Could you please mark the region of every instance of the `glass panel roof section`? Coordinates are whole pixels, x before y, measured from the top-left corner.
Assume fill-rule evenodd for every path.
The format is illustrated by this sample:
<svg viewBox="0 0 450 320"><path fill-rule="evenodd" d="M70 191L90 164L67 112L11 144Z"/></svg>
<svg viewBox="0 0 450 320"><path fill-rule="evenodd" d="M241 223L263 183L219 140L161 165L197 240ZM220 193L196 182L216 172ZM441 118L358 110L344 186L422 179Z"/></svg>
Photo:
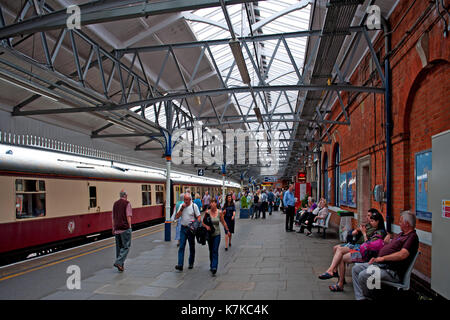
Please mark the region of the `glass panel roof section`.
<svg viewBox="0 0 450 320"><path fill-rule="evenodd" d="M254 44L248 41L247 47L241 42L241 47L251 80L251 86L270 85L295 85L300 82L289 54L289 50L301 75L304 63L307 37L285 39L289 49L279 39L262 41ZM288 0L278 1L268 0L249 4L254 9L249 19L247 15L245 4L230 5L226 7L231 20L234 32L237 37L250 36L253 30L253 35L266 34L277 34L309 30L310 4L301 8L299 0ZM190 13L204 18L204 22L194 21L187 21L199 41L208 40L231 38L222 8L218 7L195 10ZM273 120L282 118L276 114L291 114L296 110L295 109L298 91L275 92L255 93L256 103L262 114L273 114ZM231 74L226 84L229 87L244 87L238 68L234 63L234 58L228 45L209 46L222 76L225 81L232 67ZM241 108L243 115L254 115L255 102L250 93L236 93L237 102ZM293 122L283 122L282 120L264 123L266 129L277 130L285 130L279 139L289 139L292 131L285 131L293 128ZM267 23L257 30L255 28L256 23L267 20L290 8L294 10ZM253 130L262 130L261 124L250 122L247 127ZM239 111L235 99L230 97L238 113ZM212 20L224 28L207 23ZM258 69L262 71L262 83L258 74ZM280 142L280 146L286 146L290 143ZM292 114L287 117L292 118Z"/></svg>

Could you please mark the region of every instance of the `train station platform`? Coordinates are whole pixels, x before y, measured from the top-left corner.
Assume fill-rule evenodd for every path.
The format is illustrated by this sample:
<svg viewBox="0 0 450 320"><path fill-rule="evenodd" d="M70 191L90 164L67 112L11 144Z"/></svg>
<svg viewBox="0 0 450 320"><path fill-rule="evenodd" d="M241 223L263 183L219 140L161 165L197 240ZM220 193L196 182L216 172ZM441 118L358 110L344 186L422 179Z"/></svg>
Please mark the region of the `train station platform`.
<svg viewBox="0 0 450 320"><path fill-rule="evenodd" d="M333 231L328 231L328 236L326 240L315 232L310 236L293 232L284 232L285 216L281 211L277 211L263 219L239 219L237 214L236 226L231 245L228 251L224 250L224 237L223 230L219 254L219 267L216 275L212 276L209 271L209 248L196 243L196 255L194 268L190 270L187 266L188 248L185 253L185 269L181 272L174 269L177 259L177 241L165 242L163 238L163 226L159 225L133 232L132 246L122 274L112 266L115 255L114 237L87 245L46 256L0 269L0 299L89 300L135 300L146 299L169 300L263 300L342 299L353 300L354 296L351 278L351 270L347 270L347 284L342 292L330 292L328 286L336 283L336 278L329 280L319 280L318 275L324 272L331 261L333 246L340 242ZM67 283L71 273L66 272L70 266L79 266L81 283L81 289L68 289ZM175 225L172 227L172 240L175 233Z"/></svg>

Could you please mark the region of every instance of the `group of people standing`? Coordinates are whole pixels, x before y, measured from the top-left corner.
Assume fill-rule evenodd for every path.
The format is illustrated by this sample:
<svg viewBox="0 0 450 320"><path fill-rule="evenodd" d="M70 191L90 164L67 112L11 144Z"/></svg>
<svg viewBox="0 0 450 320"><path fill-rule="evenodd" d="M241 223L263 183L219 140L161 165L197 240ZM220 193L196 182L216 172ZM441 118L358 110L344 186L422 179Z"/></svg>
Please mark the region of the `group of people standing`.
<svg viewBox="0 0 450 320"><path fill-rule="evenodd" d="M206 192L202 201L199 194L196 194L196 198L193 202L191 194L188 189L182 196L183 200L178 202L174 211L173 220L178 220L176 235L175 239L179 240L178 259L178 263L174 268L182 272L184 264L184 255L186 246L186 242L189 242L189 256L188 261L190 270L194 267L195 257L195 235L191 231L190 224L198 220L207 231L207 239L210 255L210 270L213 275L217 273L219 254L219 248L221 240L221 232L220 223L223 227L225 232L225 251L231 246L231 239L234 232L236 211L232 194L227 195L222 209L218 203L217 199L213 198ZM204 212L203 219L201 213Z"/></svg>
<svg viewBox="0 0 450 320"><path fill-rule="evenodd" d="M267 190L263 189L257 189L254 194L250 191L246 192L243 196L247 197L247 202L251 211L251 219L257 219L260 217L265 220L266 216L267 211L271 216L276 204L280 202L280 194L278 190L273 191L272 189Z"/></svg>

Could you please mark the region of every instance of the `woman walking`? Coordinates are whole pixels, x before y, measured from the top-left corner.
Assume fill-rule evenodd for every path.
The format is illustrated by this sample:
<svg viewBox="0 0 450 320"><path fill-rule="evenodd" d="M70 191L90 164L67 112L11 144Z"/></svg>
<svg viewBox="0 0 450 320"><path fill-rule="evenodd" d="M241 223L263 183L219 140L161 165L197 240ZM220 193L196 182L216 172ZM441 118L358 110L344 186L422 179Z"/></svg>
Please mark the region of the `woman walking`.
<svg viewBox="0 0 450 320"><path fill-rule="evenodd" d="M210 253L210 270L213 276L217 273L218 263L219 248L221 236L220 227L219 223L223 224L224 228L227 235L229 232L227 225L224 219L223 212L217 208L217 201L214 199L212 199L210 205L210 209L207 210L203 219L202 225L208 230L209 236L208 241L208 245Z"/></svg>
<svg viewBox="0 0 450 320"><path fill-rule="evenodd" d="M232 235L234 232L236 211L234 202L231 195L229 193L226 197L226 202L225 202L223 207L224 219L228 228L229 232L225 235L225 250L227 251L229 245L231 248L231 241Z"/></svg>

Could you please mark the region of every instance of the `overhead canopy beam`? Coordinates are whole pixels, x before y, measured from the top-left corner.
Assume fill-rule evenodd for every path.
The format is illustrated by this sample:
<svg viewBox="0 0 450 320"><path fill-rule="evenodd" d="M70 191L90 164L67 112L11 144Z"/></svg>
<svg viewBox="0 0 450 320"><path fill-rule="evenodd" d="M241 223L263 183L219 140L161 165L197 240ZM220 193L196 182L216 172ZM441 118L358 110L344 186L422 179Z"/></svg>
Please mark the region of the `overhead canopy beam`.
<svg viewBox="0 0 450 320"><path fill-rule="evenodd" d="M196 96L213 96L225 94L249 92L251 88L247 87L235 87L233 88L226 88L207 90L196 92L187 92L170 94L160 97L156 97L147 99L118 105L108 104L95 107L82 107L59 109L48 109L40 110L20 111L12 112L12 116L26 116L33 115L56 114L62 114L86 112L99 112L129 109L133 107L157 103L163 101L179 100L189 98ZM344 84L338 84L336 85L289 85L259 86L252 87L251 89L256 92L279 91L325 91L334 90L353 92L384 93L384 88L374 87L355 86Z"/></svg>
<svg viewBox="0 0 450 320"><path fill-rule="evenodd" d="M128 134L101 134L103 135L93 134L92 133L91 138L106 138L125 137L141 137L139 136L146 137L161 137L164 135L161 133L132 133Z"/></svg>
<svg viewBox="0 0 450 320"><path fill-rule="evenodd" d="M79 6L80 10L80 24L83 25L95 24L128 19L185 11L190 11L205 8L220 6L220 2L216 0L175 0L159 2L150 2L142 0L114 0L104 1L101 0L88 3ZM0 29L0 39L44 31L65 28L67 27L67 21L70 15L64 9L48 14L18 22ZM251 2L254 0L224 0L225 4L230 5Z"/></svg>
<svg viewBox="0 0 450 320"><path fill-rule="evenodd" d="M272 40L277 40L282 37L285 39L316 36L326 37L331 36L342 36L349 35L353 32L363 32L364 28L362 27L349 27L347 31L322 32L322 30L311 30L292 32L258 35L243 37L238 37L237 40L241 42L256 42ZM164 51L170 48L175 49L180 49L202 47L208 44L209 46L229 44L231 38L226 38L224 39L208 40L177 43L129 48L118 49L114 51L121 54L126 54L138 52L151 52Z"/></svg>

